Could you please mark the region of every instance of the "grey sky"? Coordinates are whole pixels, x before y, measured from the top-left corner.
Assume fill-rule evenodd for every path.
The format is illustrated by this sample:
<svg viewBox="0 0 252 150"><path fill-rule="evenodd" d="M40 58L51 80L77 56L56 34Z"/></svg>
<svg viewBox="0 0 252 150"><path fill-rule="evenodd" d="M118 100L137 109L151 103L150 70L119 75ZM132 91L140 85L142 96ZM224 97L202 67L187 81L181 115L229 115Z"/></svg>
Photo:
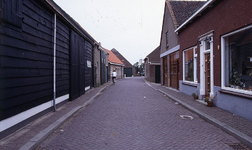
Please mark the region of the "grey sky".
<svg viewBox="0 0 252 150"><path fill-rule="evenodd" d="M98 0L53 0L73 18L97 41L101 43L103 47L110 50L113 48L117 49L125 58L133 64L144 58L159 45L161 32L164 8L165 0Z"/></svg>

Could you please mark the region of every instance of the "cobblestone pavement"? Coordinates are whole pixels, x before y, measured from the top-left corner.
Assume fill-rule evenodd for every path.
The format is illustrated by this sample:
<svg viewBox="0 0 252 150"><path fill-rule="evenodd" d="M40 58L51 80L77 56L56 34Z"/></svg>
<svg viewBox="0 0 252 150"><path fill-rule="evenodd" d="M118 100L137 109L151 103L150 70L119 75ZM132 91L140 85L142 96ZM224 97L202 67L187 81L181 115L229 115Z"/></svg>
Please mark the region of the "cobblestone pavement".
<svg viewBox="0 0 252 150"><path fill-rule="evenodd" d="M162 86L159 84L152 83L148 82L151 86L158 90L160 90L164 91L168 94L173 96L188 104L196 109L201 111L222 122L239 131L245 134L250 137L252 137L252 121L250 121L236 115L224 110L217 107L206 107L200 103L194 100L192 96L176 91L173 90L173 89L163 86Z"/></svg>
<svg viewBox="0 0 252 150"><path fill-rule="evenodd" d="M177 149L181 150L184 149L225 150L234 150L228 144L240 143L237 139L227 134L218 128L205 121L198 116L179 105L175 104L172 100L152 89L144 82L142 78L127 78L117 82L109 87L108 89L91 104L82 110L58 129L37 148L41 150L58 150L62 149L79 150L149 150L162 150ZM188 115L193 117L193 120L189 117L181 118L180 115Z"/></svg>

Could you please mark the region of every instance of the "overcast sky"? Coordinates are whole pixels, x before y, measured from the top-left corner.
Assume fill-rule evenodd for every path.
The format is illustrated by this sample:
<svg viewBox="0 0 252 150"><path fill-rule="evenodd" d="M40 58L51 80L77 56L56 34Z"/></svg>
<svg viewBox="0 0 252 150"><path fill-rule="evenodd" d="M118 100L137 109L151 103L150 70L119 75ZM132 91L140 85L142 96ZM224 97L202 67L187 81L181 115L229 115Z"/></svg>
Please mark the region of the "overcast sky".
<svg viewBox="0 0 252 150"><path fill-rule="evenodd" d="M70 0L54 0L57 4L81 25L97 42L101 42L102 46L107 49L111 50L113 48L117 49L132 65L140 59L143 59L159 45L161 32L164 9L165 0Z"/></svg>

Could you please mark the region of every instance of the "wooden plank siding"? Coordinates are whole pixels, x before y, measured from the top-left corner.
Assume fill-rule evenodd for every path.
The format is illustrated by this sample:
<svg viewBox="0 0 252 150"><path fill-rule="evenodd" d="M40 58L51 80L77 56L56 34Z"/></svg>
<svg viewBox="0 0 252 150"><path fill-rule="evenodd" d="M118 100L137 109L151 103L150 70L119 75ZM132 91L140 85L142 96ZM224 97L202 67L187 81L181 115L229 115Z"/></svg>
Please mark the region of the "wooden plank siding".
<svg viewBox="0 0 252 150"><path fill-rule="evenodd" d="M70 31L69 27L64 24L63 22L58 19L56 24L57 26L57 32L56 39L57 37L56 44L57 44L56 49L56 97L59 97L64 95L69 94L70 90L70 60L69 62L70 58L69 55L71 54L69 53L70 49L69 43L70 37Z"/></svg>
<svg viewBox="0 0 252 150"><path fill-rule="evenodd" d="M17 114L53 99L52 91L53 89L52 79L53 71L52 73L53 65L53 45L52 40L53 34L52 30L53 24L52 19L52 15L33 1L24 0L22 7L22 15L23 19L22 26L15 26L6 22L1 23L0 58L1 56L0 63L1 66L0 71L0 83L1 87L0 92L0 120L2 120Z"/></svg>
<svg viewBox="0 0 252 150"><path fill-rule="evenodd" d="M23 0L17 1L13 0L3 1L0 0L0 124L0 139L9 134L45 113L53 109L52 102L54 95L54 55L54 14L56 14L56 104L60 103L67 100L73 100L84 94L88 87L93 88L93 49L94 39L67 14L52 1L45 1ZM87 65L87 61L91 62L91 67ZM10 122L8 118L14 118Z"/></svg>
<svg viewBox="0 0 252 150"><path fill-rule="evenodd" d="M93 46L92 48L91 42L90 44L87 40L85 43L85 65L86 63L85 68L86 71L85 76L85 87L93 87L93 78L92 71L92 67L88 67L87 63L86 65L87 61L90 61L92 65L92 60L93 60L92 56L92 52Z"/></svg>

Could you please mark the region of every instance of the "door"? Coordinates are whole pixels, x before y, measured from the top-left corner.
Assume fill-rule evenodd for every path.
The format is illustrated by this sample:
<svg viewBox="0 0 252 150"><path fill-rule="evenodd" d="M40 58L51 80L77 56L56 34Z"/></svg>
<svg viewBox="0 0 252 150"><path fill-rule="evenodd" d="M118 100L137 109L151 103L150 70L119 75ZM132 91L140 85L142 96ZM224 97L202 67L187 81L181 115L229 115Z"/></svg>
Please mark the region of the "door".
<svg viewBox="0 0 252 150"><path fill-rule="evenodd" d="M77 99L75 98L79 97L79 81L78 83L79 75L79 57L78 40L78 36L73 30L71 33L71 40L70 57L70 66L71 64L70 71L70 100Z"/></svg>
<svg viewBox="0 0 252 150"><path fill-rule="evenodd" d="M170 87L174 88L175 89L179 89L179 51L176 52L171 54L170 55Z"/></svg>
<svg viewBox="0 0 252 150"><path fill-rule="evenodd" d="M155 65L155 83L160 83L160 65Z"/></svg>
<svg viewBox="0 0 252 150"><path fill-rule="evenodd" d="M168 86L168 69L167 64L168 66L167 62L168 64L167 57L166 55L164 58L163 56L163 83L162 84L166 86Z"/></svg>
<svg viewBox="0 0 252 150"><path fill-rule="evenodd" d="M74 100L75 99L81 95L85 93L85 48L84 50L85 44L84 46L85 40L81 37L78 34L72 30L71 33L71 37L70 42L71 40L70 55L70 96L70 100Z"/></svg>
<svg viewBox="0 0 252 150"><path fill-rule="evenodd" d="M210 53L206 53L208 54L205 54L205 72L204 70L205 76L205 96L208 97L210 96L210 89L211 85L210 78L211 80L210 74L211 76L210 69L210 61L211 61L210 57Z"/></svg>
<svg viewBox="0 0 252 150"><path fill-rule="evenodd" d="M213 97L214 95L214 89L213 87L214 83L214 79L213 56L213 34L211 33L210 35L204 36L199 39L200 42L201 40L200 49L200 94L203 98L204 96Z"/></svg>

